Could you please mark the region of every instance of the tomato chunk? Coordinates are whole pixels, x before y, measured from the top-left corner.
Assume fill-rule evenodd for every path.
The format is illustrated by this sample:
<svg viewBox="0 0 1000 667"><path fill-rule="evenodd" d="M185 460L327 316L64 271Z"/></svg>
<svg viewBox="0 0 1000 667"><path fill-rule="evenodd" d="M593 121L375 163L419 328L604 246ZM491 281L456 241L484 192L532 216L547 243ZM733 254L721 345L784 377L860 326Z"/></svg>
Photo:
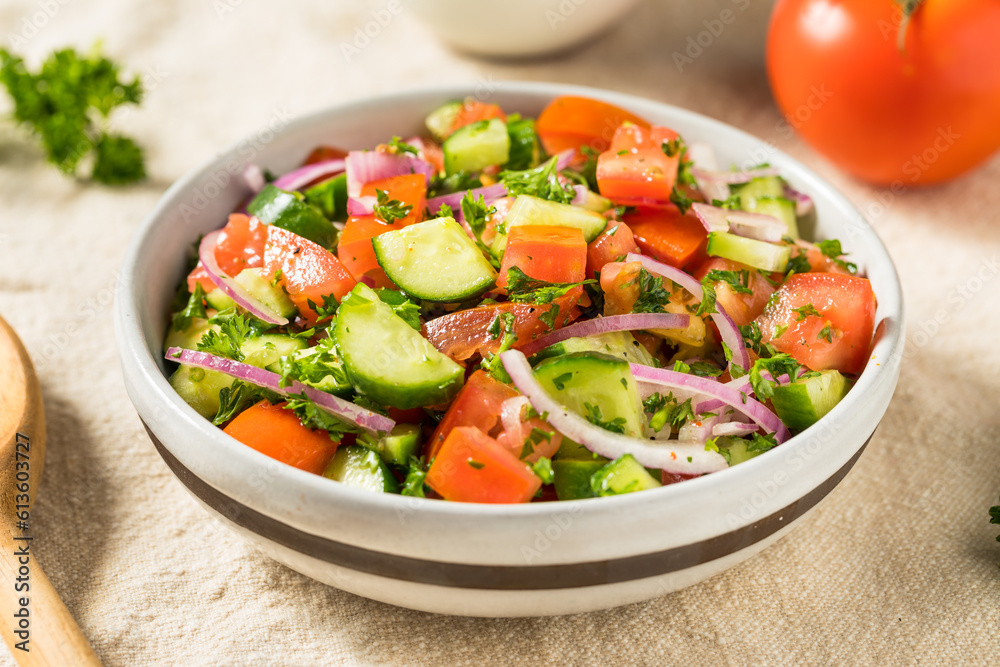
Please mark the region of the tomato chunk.
<svg viewBox="0 0 1000 667"><path fill-rule="evenodd" d="M488 503L525 503L530 501L541 486L541 479L532 472L531 468L476 427L456 427L448 435L428 471L426 483L446 500L465 502Z"/></svg>
<svg viewBox="0 0 1000 667"><path fill-rule="evenodd" d="M346 158L347 152L339 148L323 145L321 145L310 152L303 164L309 165L332 160Z"/></svg>
<svg viewBox="0 0 1000 667"><path fill-rule="evenodd" d="M214 254L219 267L227 276L236 277L243 269L261 267L263 263L263 258L268 226L255 217L234 213L229 216L227 223L218 236ZM199 263L187 278L189 291L193 292L195 283L200 283L206 292L212 291L216 286L208 276L207 271Z"/></svg>
<svg viewBox="0 0 1000 667"><path fill-rule="evenodd" d="M211 292L217 287L210 277L203 265L199 262L189 274L187 280L188 291L193 294L197 284L200 284L205 293Z"/></svg>
<svg viewBox="0 0 1000 667"><path fill-rule="evenodd" d="M336 256L317 244L279 227L269 226L264 253L264 268L267 275L273 276L280 271L278 280L310 326L317 322L317 313L309 304L323 305L325 296L333 295L339 303L353 288L357 282Z"/></svg>
<svg viewBox="0 0 1000 667"><path fill-rule="evenodd" d="M599 277L602 268L609 263L619 261L627 254L639 251L632 230L623 222L612 222L606 231L589 244L587 252L587 277Z"/></svg>
<svg viewBox="0 0 1000 667"><path fill-rule="evenodd" d="M681 268L706 257L704 250L707 242L707 232L698 219L692 214L682 215L676 207L672 206L662 209L640 208L633 212L627 213L622 217L633 233L635 241L643 253L672 266Z"/></svg>
<svg viewBox="0 0 1000 667"><path fill-rule="evenodd" d="M372 281L376 287L394 287L377 261L371 239L385 232L402 228L397 224L386 224L376 219L374 215L352 217L348 219L339 241L336 255L345 268L358 280L366 277Z"/></svg>
<svg viewBox="0 0 1000 667"><path fill-rule="evenodd" d="M867 362L872 342L876 304L875 296L868 279L832 273L804 273L791 275L775 294L757 321L763 334L763 341L772 345L778 350L790 354L811 370L833 369L848 373L861 373Z"/></svg>
<svg viewBox="0 0 1000 667"><path fill-rule="evenodd" d="M397 226L404 227L421 221L425 205L427 185L425 176L421 174L404 174L363 184L361 196L376 196L378 190L385 191L390 200L395 200L412 207L407 216L394 222Z"/></svg>
<svg viewBox="0 0 1000 667"><path fill-rule="evenodd" d="M480 121L496 118L506 121L506 116L498 105L480 101L473 98L469 98L464 101L453 121L448 133L449 135L461 128Z"/></svg>
<svg viewBox="0 0 1000 667"><path fill-rule="evenodd" d="M561 328L580 316L578 304L583 295L583 287L576 287L550 304L540 305L510 302L481 306L437 317L424 324L421 332L436 349L456 361L464 361L476 354L497 353L502 342L502 336L494 337L490 332L490 328L496 318L505 313L512 313L515 317L513 329L518 338L515 348L525 345L538 336L549 331L551 327L540 319L558 305L559 311L554 322L556 328Z"/></svg>
<svg viewBox="0 0 1000 667"><path fill-rule="evenodd" d="M509 232L508 241L496 285L502 288L507 286L509 268L517 267L532 278L553 283L581 282L585 277L587 254L587 246L581 229L570 227L531 225L513 226Z"/></svg>
<svg viewBox="0 0 1000 667"><path fill-rule="evenodd" d="M541 142L547 153L554 154L571 148L578 149L585 145L598 152L606 151L615 132L622 124L627 122L643 127L649 127L649 122L619 107L600 101L582 97L564 96L556 99L547 106L538 117L536 127Z"/></svg>
<svg viewBox="0 0 1000 667"><path fill-rule="evenodd" d="M700 266L693 274L700 282L711 271L732 271L738 274L742 271L746 271L747 283L740 283L752 290L751 294L735 291L729 283L722 281L714 281L713 285L718 303L738 326L746 326L762 313L770 297L777 289L756 269L734 261L722 258L711 258ZM777 280L782 277L777 273Z"/></svg>
<svg viewBox="0 0 1000 667"><path fill-rule="evenodd" d="M312 430L302 425L295 413L284 408L285 402L274 405L265 400L250 407L235 417L224 429L226 433L248 446L278 461L315 474L321 474L335 453L339 444L331 440L328 433L322 430Z"/></svg>
<svg viewBox="0 0 1000 667"><path fill-rule="evenodd" d="M480 369L474 372L459 391L445 415L439 423L426 447L427 459L433 459L450 432L456 427L471 426L477 427L492 437L500 432L500 418L501 406L504 401L518 395L517 391L494 379L491 375Z"/></svg>
<svg viewBox="0 0 1000 667"><path fill-rule="evenodd" d="M600 193L618 203L635 205L668 204L676 179L681 156L679 152L671 157L666 156L662 146L679 135L671 129L657 126L649 129L627 123L616 130L610 148L598 157L596 175Z"/></svg>

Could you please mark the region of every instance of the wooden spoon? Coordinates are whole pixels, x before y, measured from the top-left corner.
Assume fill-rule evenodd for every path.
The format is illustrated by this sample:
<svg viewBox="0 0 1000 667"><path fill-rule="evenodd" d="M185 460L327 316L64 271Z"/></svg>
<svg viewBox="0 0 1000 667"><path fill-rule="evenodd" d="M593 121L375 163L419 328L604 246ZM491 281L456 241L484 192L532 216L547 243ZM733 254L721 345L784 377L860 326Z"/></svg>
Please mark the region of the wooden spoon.
<svg viewBox="0 0 1000 667"><path fill-rule="evenodd" d="M41 480L45 449L45 423L41 392L33 366L22 344L10 326L0 316L0 587L0 632L19 665L101 665L89 643L34 558L35 544L31 530L30 508ZM27 531L17 524L25 520Z"/></svg>

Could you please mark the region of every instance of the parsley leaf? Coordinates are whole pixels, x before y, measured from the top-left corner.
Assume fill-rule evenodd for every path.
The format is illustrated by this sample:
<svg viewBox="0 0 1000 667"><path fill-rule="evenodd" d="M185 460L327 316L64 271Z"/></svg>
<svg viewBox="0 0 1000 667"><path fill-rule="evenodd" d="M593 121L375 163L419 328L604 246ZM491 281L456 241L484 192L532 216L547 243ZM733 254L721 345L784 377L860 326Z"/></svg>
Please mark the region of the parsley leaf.
<svg viewBox="0 0 1000 667"><path fill-rule="evenodd" d="M344 434L351 433L364 433L363 429L356 425L343 420L324 410L304 394L290 394L287 403L284 408L293 411L299 418L302 424L308 428L324 430L328 432L330 438L335 442L340 442Z"/></svg>
<svg viewBox="0 0 1000 667"><path fill-rule="evenodd" d="M713 199L711 203L713 206L729 210L741 210L741 197L737 194L733 194L724 200Z"/></svg>
<svg viewBox="0 0 1000 667"><path fill-rule="evenodd" d="M373 209L375 216L386 223L391 224L397 220L405 218L413 209L413 205L405 205L401 201L389 198L387 191L376 188L376 198L377 202Z"/></svg>
<svg viewBox="0 0 1000 667"><path fill-rule="evenodd" d="M555 431L546 431L537 427L533 427L530 433L523 444L521 453L519 458L524 458L530 455L534 452L535 447L539 445L543 442L550 442L555 435Z"/></svg>
<svg viewBox="0 0 1000 667"><path fill-rule="evenodd" d="M790 258L786 271L789 276L795 273L807 273L811 271L812 267L804 254L798 254Z"/></svg>
<svg viewBox="0 0 1000 667"><path fill-rule="evenodd" d="M233 418L242 411L262 400L267 399L272 405L280 401L278 393L235 379L231 387L223 387L219 392L220 406L212 422L215 426L221 426Z"/></svg>
<svg viewBox="0 0 1000 667"><path fill-rule="evenodd" d="M334 392L351 386L342 361L336 348L334 339L329 337L320 340L315 346L287 355L281 359L281 379L278 385L284 388L296 381L323 391Z"/></svg>
<svg viewBox="0 0 1000 667"><path fill-rule="evenodd" d="M316 312L318 321L322 321L331 318L335 315L339 305L336 298L333 294L322 295L323 305L317 304L310 299L307 299L307 305Z"/></svg>
<svg viewBox="0 0 1000 667"><path fill-rule="evenodd" d="M200 283L196 283L194 292L191 295L184 309L174 314L172 320L173 329L177 331L183 331L189 327L192 319L196 318L207 319L207 315L204 303L205 292Z"/></svg>
<svg viewBox="0 0 1000 667"><path fill-rule="evenodd" d="M623 434L625 433L625 427L626 423L624 417L617 417L606 422L603 418L603 413L600 407L586 402L584 406L587 411L586 419L593 424L599 427L612 432Z"/></svg>
<svg viewBox="0 0 1000 667"><path fill-rule="evenodd" d="M483 242L482 238L489 216L496 214L496 208L492 206L487 206L483 194L476 198L471 192L467 192L461 203L461 208L464 219L473 232L476 244L495 267L499 269L499 263L493 255L488 246Z"/></svg>
<svg viewBox="0 0 1000 667"><path fill-rule="evenodd" d="M778 444L773 434L760 435L759 433L753 433L751 436L752 440L747 446L747 452L757 454L768 451Z"/></svg>
<svg viewBox="0 0 1000 667"><path fill-rule="evenodd" d="M408 467L406 476L400 492L402 496L419 497L426 497L425 488L425 480L427 472L427 465L424 457L417 458L411 457Z"/></svg>
<svg viewBox="0 0 1000 667"><path fill-rule="evenodd" d="M535 168L523 171L516 171L504 170L498 176L510 196L515 196L525 194L560 203L569 204L576 196L575 190L569 185L565 185L560 182L556 164L557 158L553 157Z"/></svg>
<svg viewBox="0 0 1000 667"><path fill-rule="evenodd" d="M399 136L394 135L390 141L385 145L389 150L388 152L396 154L403 154L408 153L414 156L419 155L419 150L414 146L401 140Z"/></svg>
<svg viewBox="0 0 1000 667"><path fill-rule="evenodd" d="M671 192L669 199L671 203L677 206L681 213L686 213L694 202L694 200L689 197L680 189L675 185Z"/></svg>
<svg viewBox="0 0 1000 667"><path fill-rule="evenodd" d="M430 199L437 196L483 187L483 182L474 174L467 171L459 171L442 178L438 175L434 176L428 189L427 198Z"/></svg>
<svg viewBox="0 0 1000 667"><path fill-rule="evenodd" d="M669 398L653 415L650 419L649 424L650 428L656 432L660 431L668 424L674 429L678 429L682 426L689 420L694 420L695 416L693 412L692 402L690 398L679 404L676 401L671 394Z"/></svg>
<svg viewBox="0 0 1000 667"><path fill-rule="evenodd" d="M851 262L848 262L840 258L844 255L840 240L835 239L820 241L816 244L823 255L835 261L835 263L853 274L857 274L857 265Z"/></svg>
<svg viewBox="0 0 1000 667"><path fill-rule="evenodd" d="M706 280L713 283L718 282L723 282L729 285L734 293L753 294L752 290L749 286L750 274L748 270L744 269L739 271L719 270L712 270L708 272L702 282Z"/></svg>
<svg viewBox="0 0 1000 667"><path fill-rule="evenodd" d="M669 402L674 402L673 394L669 393L666 397L662 396L659 392L655 392L643 400L643 407L644 411L651 414L655 413L665 406Z"/></svg>
<svg viewBox="0 0 1000 667"><path fill-rule="evenodd" d="M400 291L384 288L377 288L375 291L381 301L391 306L394 313L401 318L412 328L418 331L422 328L420 318L421 311L419 305L410 300Z"/></svg>
<svg viewBox="0 0 1000 667"><path fill-rule="evenodd" d="M235 360L241 362L245 359L241 348L245 340L260 334L252 325L250 320L252 316L241 314L221 313L209 321L214 324L219 324L220 330L211 329L203 335L197 346L198 350Z"/></svg>
<svg viewBox="0 0 1000 667"><path fill-rule="evenodd" d="M821 313L817 310L813 304L809 303L797 308L790 309L797 314L795 322L800 322L805 320L811 316L821 317Z"/></svg>
<svg viewBox="0 0 1000 667"><path fill-rule="evenodd" d="M826 340L826 342L831 343L833 342L833 337L832 326L830 322L826 322L825 326L821 329L817 335L817 340Z"/></svg>
<svg viewBox="0 0 1000 667"><path fill-rule="evenodd" d="M513 266L508 269L508 283L507 288L509 300L520 303L529 302L541 304L548 304L577 287L597 282L596 280L590 279L574 283L552 283L532 278L523 272L519 267Z"/></svg>
<svg viewBox="0 0 1000 667"><path fill-rule="evenodd" d="M114 185L131 183L146 178L142 149L130 138L109 132L106 128L108 118L114 108L129 104L139 104L142 98L142 86L138 77L126 82L119 77L119 65L95 52L90 55L83 55L72 49L62 49L51 54L36 73L29 72L23 59L0 47L0 80L13 98L15 120L26 126L40 138L49 160L65 173L75 175L82 160L89 155L93 158L90 178L96 181Z"/></svg>
<svg viewBox="0 0 1000 667"><path fill-rule="evenodd" d="M773 388L776 384L776 379L786 374L792 379L796 379L800 365L792 356L786 353L780 353L768 358L760 358L754 361L749 373L750 382L755 394L760 402L773 397ZM772 380L765 379L763 375L764 370L771 374Z"/></svg>
<svg viewBox="0 0 1000 667"><path fill-rule="evenodd" d="M672 293L665 288L663 279L649 272L645 268L641 268L635 280L638 284L639 294L632 308L633 313L661 313L666 312L665 306L669 303Z"/></svg>
<svg viewBox="0 0 1000 667"><path fill-rule="evenodd" d="M487 353L481 363L481 368L487 372L496 379L506 383L510 383L510 378L503 366L500 359L500 354L511 348L518 338L514 331L515 317L512 312L505 312L497 315L489 327L488 331L494 339L503 336L500 346L496 354Z"/></svg>
<svg viewBox="0 0 1000 667"><path fill-rule="evenodd" d="M697 308L695 314L700 316L717 312L716 306L717 296L712 283L707 276L701 281L702 287L702 299Z"/></svg>
<svg viewBox="0 0 1000 667"><path fill-rule="evenodd" d="M545 457L540 457L538 461L531 465L532 471L542 480L543 484L552 484L554 480L554 473L552 468L550 459Z"/></svg>

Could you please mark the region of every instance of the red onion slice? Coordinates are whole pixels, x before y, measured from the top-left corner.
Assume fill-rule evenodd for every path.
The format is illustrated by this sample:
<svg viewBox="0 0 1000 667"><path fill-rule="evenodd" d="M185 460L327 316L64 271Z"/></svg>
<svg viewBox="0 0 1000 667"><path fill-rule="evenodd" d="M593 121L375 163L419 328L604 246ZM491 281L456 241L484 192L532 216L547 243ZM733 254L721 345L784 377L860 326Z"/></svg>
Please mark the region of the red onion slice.
<svg viewBox="0 0 1000 667"><path fill-rule="evenodd" d="M739 184L746 183L756 178L774 176L780 175L780 170L775 167L763 167L763 168L734 171L711 170L693 167L691 171L692 175L697 179L703 179L706 181L729 184Z"/></svg>
<svg viewBox="0 0 1000 667"><path fill-rule="evenodd" d="M687 156L699 170L708 171L716 171L718 166L713 148L706 143L694 143L688 146ZM692 172L696 185L706 201L710 203L714 200L725 201L730 195L730 190L727 184L705 179Z"/></svg>
<svg viewBox="0 0 1000 667"><path fill-rule="evenodd" d="M685 314L663 313L633 313L603 317L599 317L579 322L563 328L557 329L534 340L519 349L525 354L530 356L551 345L575 337L585 337L620 331L659 329L684 329L690 324L690 316Z"/></svg>
<svg viewBox="0 0 1000 667"><path fill-rule="evenodd" d="M585 446L588 450L611 459L615 459L625 454L632 454L641 465L677 473L698 475L717 471L728 467L723 457L717 452L706 451L702 444L684 444L674 440L655 443L608 431L592 424L579 415L566 409L550 396L536 380L524 354L517 350L508 350L500 354L501 361L516 387L528 398L536 411L546 416L546 421L561 434Z"/></svg>
<svg viewBox="0 0 1000 667"><path fill-rule="evenodd" d="M732 355L731 363L735 363L744 369L748 369L750 365L750 359L742 335L737 326L725 311L721 305L716 304L716 312L711 315L719 330L721 339L729 349ZM692 276L680 270L655 260L647 256L634 253L626 255L626 261L640 261L649 272L668 278L690 292L700 302L703 294L701 283Z"/></svg>
<svg viewBox="0 0 1000 667"><path fill-rule="evenodd" d="M219 266L215 257L215 250L221 230L217 230L204 236L199 247L199 258L209 278L228 296L239 306L258 318L271 324L284 325L288 324L288 319L280 315L258 300L241 286L232 277L226 276Z"/></svg>
<svg viewBox="0 0 1000 667"><path fill-rule="evenodd" d="M472 194L473 198L478 200L481 195L487 202L506 196L506 190L502 183L492 185L478 188L465 191L461 191L432 198L426 201L427 208L433 216L440 209L442 205L447 205L458 215L461 211L461 202L467 194Z"/></svg>
<svg viewBox="0 0 1000 667"><path fill-rule="evenodd" d="M257 193L264 188L266 184L266 180L262 170L259 165L250 162L245 168L242 174L243 179L252 192Z"/></svg>
<svg viewBox="0 0 1000 667"><path fill-rule="evenodd" d="M304 166L283 175L274 181L274 186L287 191L299 190L319 179L323 179L334 176L344 171L346 167L345 159L333 159Z"/></svg>
<svg viewBox="0 0 1000 667"><path fill-rule="evenodd" d="M567 168L572 162L576 155L576 149L572 148L560 152L555 155L556 159L556 170L561 171Z"/></svg>
<svg viewBox="0 0 1000 667"><path fill-rule="evenodd" d="M786 441L790 436L789 431L777 416L764 405L746 394L717 381L689 374L635 364L630 364L634 377L639 381L695 391L719 400L748 417L767 431L775 433L776 440L780 443ZM699 404L699 411L703 410Z"/></svg>
<svg viewBox="0 0 1000 667"><path fill-rule="evenodd" d="M726 422L728 423L715 424L712 428L712 436L717 437L743 437L749 435L758 431L760 427L756 424L749 424L741 422Z"/></svg>
<svg viewBox="0 0 1000 667"><path fill-rule="evenodd" d="M366 196L364 197L349 197L347 201L347 211L349 216L365 216L374 214L374 207L377 202L377 198L372 196Z"/></svg>
<svg viewBox="0 0 1000 667"><path fill-rule="evenodd" d="M359 197L363 186L371 182L395 176L416 173L423 174L426 178L428 185L435 174L435 168L426 161L408 154L395 154L378 151L351 151L346 158L347 188L349 197Z"/></svg>
<svg viewBox="0 0 1000 667"><path fill-rule="evenodd" d="M783 236L788 232L787 226L780 220L773 216L751 212L730 210L701 203L694 203L691 207L708 232L729 231L740 236L773 243L781 241Z"/></svg>
<svg viewBox="0 0 1000 667"><path fill-rule="evenodd" d="M814 206L813 200L810 196L797 190L785 183L784 190L785 197L796 203L796 216L804 216L811 212Z"/></svg>
<svg viewBox="0 0 1000 667"><path fill-rule="evenodd" d="M302 384L296 381L287 387L280 387L281 376L276 373L244 363L204 352L172 347L166 351L165 358L172 361L209 370L213 370L270 390L284 396L303 393L321 408L374 434L387 433L395 426L395 422L391 419L333 395Z"/></svg>

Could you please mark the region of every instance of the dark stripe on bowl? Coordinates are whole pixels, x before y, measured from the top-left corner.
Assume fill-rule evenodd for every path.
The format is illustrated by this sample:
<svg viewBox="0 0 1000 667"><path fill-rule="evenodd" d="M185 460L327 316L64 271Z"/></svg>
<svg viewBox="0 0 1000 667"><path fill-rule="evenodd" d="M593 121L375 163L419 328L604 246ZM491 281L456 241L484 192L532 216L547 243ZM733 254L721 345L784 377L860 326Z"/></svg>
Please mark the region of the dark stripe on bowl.
<svg viewBox="0 0 1000 667"><path fill-rule="evenodd" d="M209 485L181 464L162 444L144 423L148 434L165 463L193 495L237 525L285 547L338 566L382 577L423 584L483 590L531 590L576 588L624 582L677 572L724 557L761 541L797 519L823 499L849 472L871 440L871 435L852 458L832 476L795 502L768 516L725 534L700 542L657 552L611 560L540 566L469 565L425 560L360 548L301 531L243 505Z"/></svg>

